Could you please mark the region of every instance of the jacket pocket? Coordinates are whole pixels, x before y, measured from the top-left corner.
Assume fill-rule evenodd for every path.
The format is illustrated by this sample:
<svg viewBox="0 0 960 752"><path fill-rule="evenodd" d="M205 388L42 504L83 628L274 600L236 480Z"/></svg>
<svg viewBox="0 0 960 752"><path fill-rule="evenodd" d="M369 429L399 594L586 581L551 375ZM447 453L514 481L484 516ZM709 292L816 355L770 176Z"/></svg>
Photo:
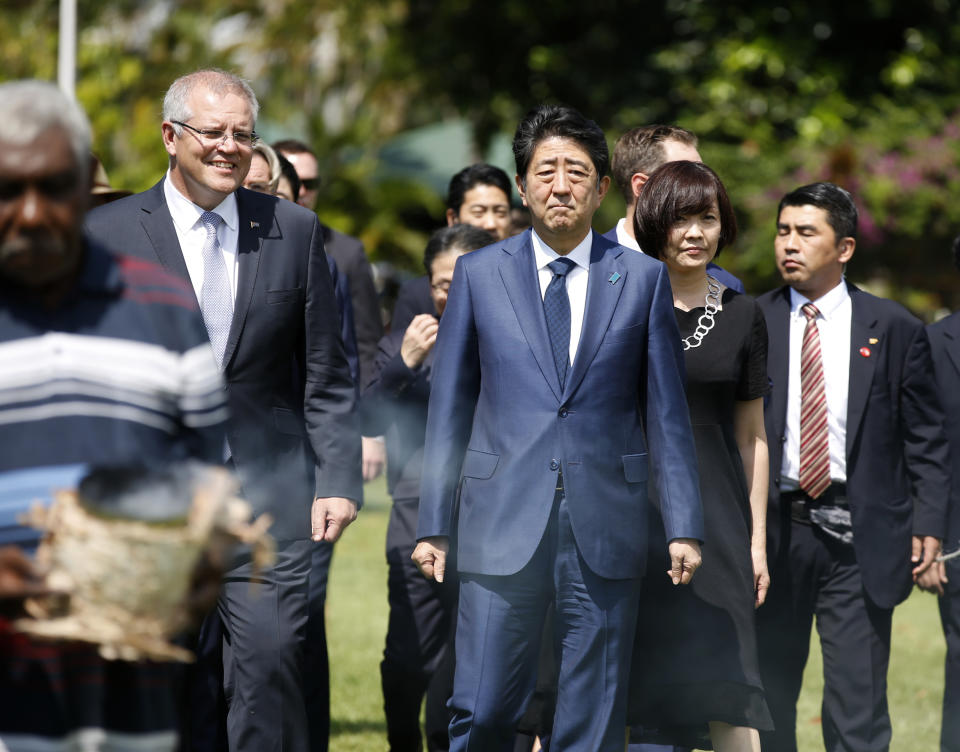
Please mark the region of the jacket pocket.
<svg viewBox="0 0 960 752"><path fill-rule="evenodd" d="M622 458L625 478L627 482L636 483L646 482L648 475L648 455L644 453L640 454L623 455Z"/></svg>
<svg viewBox="0 0 960 752"><path fill-rule="evenodd" d="M637 341L642 338L648 325L644 322L629 327L618 329L611 329L607 331L602 341L603 344Z"/></svg>
<svg viewBox="0 0 960 752"><path fill-rule="evenodd" d="M298 288L277 290L266 290L266 301L268 305L276 305L290 303L298 300L302 295L302 288Z"/></svg>
<svg viewBox="0 0 960 752"><path fill-rule="evenodd" d="M481 479L487 479L492 476L499 462L499 455L484 452L476 450L467 449L462 466L462 476L467 477Z"/></svg>

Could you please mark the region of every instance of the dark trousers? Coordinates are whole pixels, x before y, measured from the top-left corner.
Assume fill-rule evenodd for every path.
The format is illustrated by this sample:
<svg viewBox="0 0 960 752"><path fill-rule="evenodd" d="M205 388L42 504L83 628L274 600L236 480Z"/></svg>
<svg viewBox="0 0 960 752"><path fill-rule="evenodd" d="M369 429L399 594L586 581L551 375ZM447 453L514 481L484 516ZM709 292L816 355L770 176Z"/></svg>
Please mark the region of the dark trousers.
<svg viewBox="0 0 960 752"><path fill-rule="evenodd" d="M249 558L241 555L225 575L217 608L203 621L197 641L197 662L189 667L185 697L187 703L181 733L180 752L268 752L307 752L308 726L303 687L303 672L307 614L307 582L312 544L309 540L278 541L276 565L253 576Z"/></svg>
<svg viewBox="0 0 960 752"><path fill-rule="evenodd" d="M308 720L310 748L311 752L327 752L329 744L330 718L329 664L325 628L325 599L330 566L334 545L327 542L312 543L308 593L308 616L306 630L304 681L304 694Z"/></svg>
<svg viewBox="0 0 960 752"><path fill-rule="evenodd" d="M948 592L939 599L940 615L947 647L944 677L944 691L942 715L941 744L941 752L960 752L960 591ZM953 563L948 565L949 587L956 588L956 583L960 581L960 565Z"/></svg>
<svg viewBox="0 0 960 752"><path fill-rule="evenodd" d="M638 605L640 579L607 580L590 571L576 547L564 498L558 494L548 527L531 561L515 575L495 576L462 573L456 639L456 666L450 730L451 752L513 752L516 728L535 687L542 629L547 609L555 609L555 651L559 668L557 704L551 739L552 748L569 752L621 752L625 746L627 684Z"/></svg>
<svg viewBox="0 0 960 752"><path fill-rule="evenodd" d="M389 748L393 752L416 752L422 748L419 717L421 705L426 695L425 721L428 750L448 750L449 712L446 705L452 692L454 660L452 646L452 634L458 586L454 568L449 565L443 584L425 579L410 558L416 542L418 498L394 499L387 534L389 623L381 670L381 678Z"/></svg>
<svg viewBox="0 0 960 752"><path fill-rule="evenodd" d="M223 627L223 684L227 707L226 730L230 752L307 752L308 731L302 677L307 615L307 586L312 542L308 540L278 542L276 565L254 575L249 561L243 561L226 574L217 610Z"/></svg>
<svg viewBox="0 0 960 752"><path fill-rule="evenodd" d="M822 709L822 731L826 752L882 752L890 747L891 729L886 696L886 679L889 660L892 610L877 607L866 595L853 548L826 535L815 526L795 521L785 526L781 548L773 568L771 591L765 604L758 611L758 644L762 678L776 729L772 732L760 732L763 752L796 752L796 707L809 648L811 626L814 615L822 647L824 678Z"/></svg>

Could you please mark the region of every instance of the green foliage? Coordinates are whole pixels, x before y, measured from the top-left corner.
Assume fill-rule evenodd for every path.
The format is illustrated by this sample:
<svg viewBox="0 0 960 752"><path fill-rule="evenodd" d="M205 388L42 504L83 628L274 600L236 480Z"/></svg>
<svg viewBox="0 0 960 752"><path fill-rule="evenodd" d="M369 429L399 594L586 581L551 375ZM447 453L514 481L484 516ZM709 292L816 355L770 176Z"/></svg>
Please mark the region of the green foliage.
<svg viewBox="0 0 960 752"><path fill-rule="evenodd" d="M384 182L375 162L380 149L401 131L459 117L471 122L477 155L483 154L498 135L510 137L522 113L543 100L576 106L603 126L612 143L623 129L650 122L676 122L699 134L703 156L724 178L738 211L742 234L723 260L757 292L777 283L770 244L778 197L803 181L833 179L855 191L865 220L850 277L873 284L888 279L890 293L929 309L960 306L960 277L949 270L948 244L960 228L960 179L955 172L960 149L960 6L947 0L872 1L851 6L829 0L785 0L776 4L737 0L720 4L694 0L635 3L601 0L579 5L563 2L385 0L303 3L292 0L241 0L227 5L213 0L104 0L80 3L78 96L93 118L97 149L117 186L140 191L156 181L166 165L157 127L161 93L175 76L205 65L236 69L251 80L262 101L260 129L268 138L303 137L318 147L326 188L320 215L336 227L363 236L375 258L413 269L428 232L440 219L441 197L414 178ZM14 0L0 32L0 60L4 77L55 76L57 2ZM612 226L623 206L611 195L595 221L599 230Z"/></svg>

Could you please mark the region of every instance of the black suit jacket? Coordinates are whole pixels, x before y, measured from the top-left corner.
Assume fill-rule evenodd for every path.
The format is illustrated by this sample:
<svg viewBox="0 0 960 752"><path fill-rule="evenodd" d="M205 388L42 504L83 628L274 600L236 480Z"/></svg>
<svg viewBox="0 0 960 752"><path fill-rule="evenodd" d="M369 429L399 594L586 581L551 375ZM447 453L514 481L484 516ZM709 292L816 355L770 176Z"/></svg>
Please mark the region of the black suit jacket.
<svg viewBox="0 0 960 752"><path fill-rule="evenodd" d="M363 394L364 434L385 435L387 457L387 489L394 498L419 498L432 367L434 350L430 351L421 367L412 370L404 363L400 353L406 328L391 331L380 340L373 377Z"/></svg>
<svg viewBox="0 0 960 752"><path fill-rule="evenodd" d="M359 384L366 384L372 373L378 342L383 334L383 324L379 300L370 265L360 240L321 224L325 252L336 262L338 269L347 277L353 312L353 318L359 361Z"/></svg>
<svg viewBox="0 0 960 752"><path fill-rule="evenodd" d="M846 438L847 498L851 508L855 550L867 594L879 606L889 609L906 598L911 589L911 535L944 536L947 477L947 448L934 379L928 338L922 323L899 304L867 294L849 283L852 311ZM769 559L774 562L783 526L789 524L789 509L781 505L779 488L787 408L790 294L787 286L757 298L766 318L769 338L768 371L773 386L764 412L771 462L768 522Z"/></svg>
<svg viewBox="0 0 960 752"><path fill-rule="evenodd" d="M307 538L310 534L309 510L314 496L361 499L360 448L354 389L339 332L340 324L319 223L314 214L290 202L241 188L237 192L239 223L237 297L224 360L231 418L227 438L246 497L260 510L269 511L276 519L271 531L277 539ZM90 236L112 250L159 262L173 274L190 279L160 182L149 190L90 211L85 225Z"/></svg>
<svg viewBox="0 0 960 752"><path fill-rule="evenodd" d="M960 547L960 311L928 327L927 331L930 341L939 395L944 413L944 426L950 449L951 490L949 496L946 535L944 541L944 551L953 551ZM952 593L960 592L960 560L954 559L948 564L948 579L947 590Z"/></svg>
<svg viewBox="0 0 960 752"><path fill-rule="evenodd" d="M398 291L390 323L391 331L401 330L405 331L415 316L424 313L434 314L436 310L432 297L429 279L427 274L404 282Z"/></svg>

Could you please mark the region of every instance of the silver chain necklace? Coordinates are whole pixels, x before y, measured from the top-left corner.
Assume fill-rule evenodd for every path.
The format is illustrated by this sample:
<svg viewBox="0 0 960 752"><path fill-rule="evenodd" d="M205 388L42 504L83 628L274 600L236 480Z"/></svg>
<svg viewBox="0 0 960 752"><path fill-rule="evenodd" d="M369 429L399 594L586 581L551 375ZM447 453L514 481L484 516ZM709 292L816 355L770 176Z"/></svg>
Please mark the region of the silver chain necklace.
<svg viewBox="0 0 960 752"><path fill-rule="evenodd" d="M713 277L707 274L707 293L705 297L705 312L699 317L696 329L693 334L682 339L684 351L698 347L715 324L714 317L719 310L721 286L719 282Z"/></svg>

